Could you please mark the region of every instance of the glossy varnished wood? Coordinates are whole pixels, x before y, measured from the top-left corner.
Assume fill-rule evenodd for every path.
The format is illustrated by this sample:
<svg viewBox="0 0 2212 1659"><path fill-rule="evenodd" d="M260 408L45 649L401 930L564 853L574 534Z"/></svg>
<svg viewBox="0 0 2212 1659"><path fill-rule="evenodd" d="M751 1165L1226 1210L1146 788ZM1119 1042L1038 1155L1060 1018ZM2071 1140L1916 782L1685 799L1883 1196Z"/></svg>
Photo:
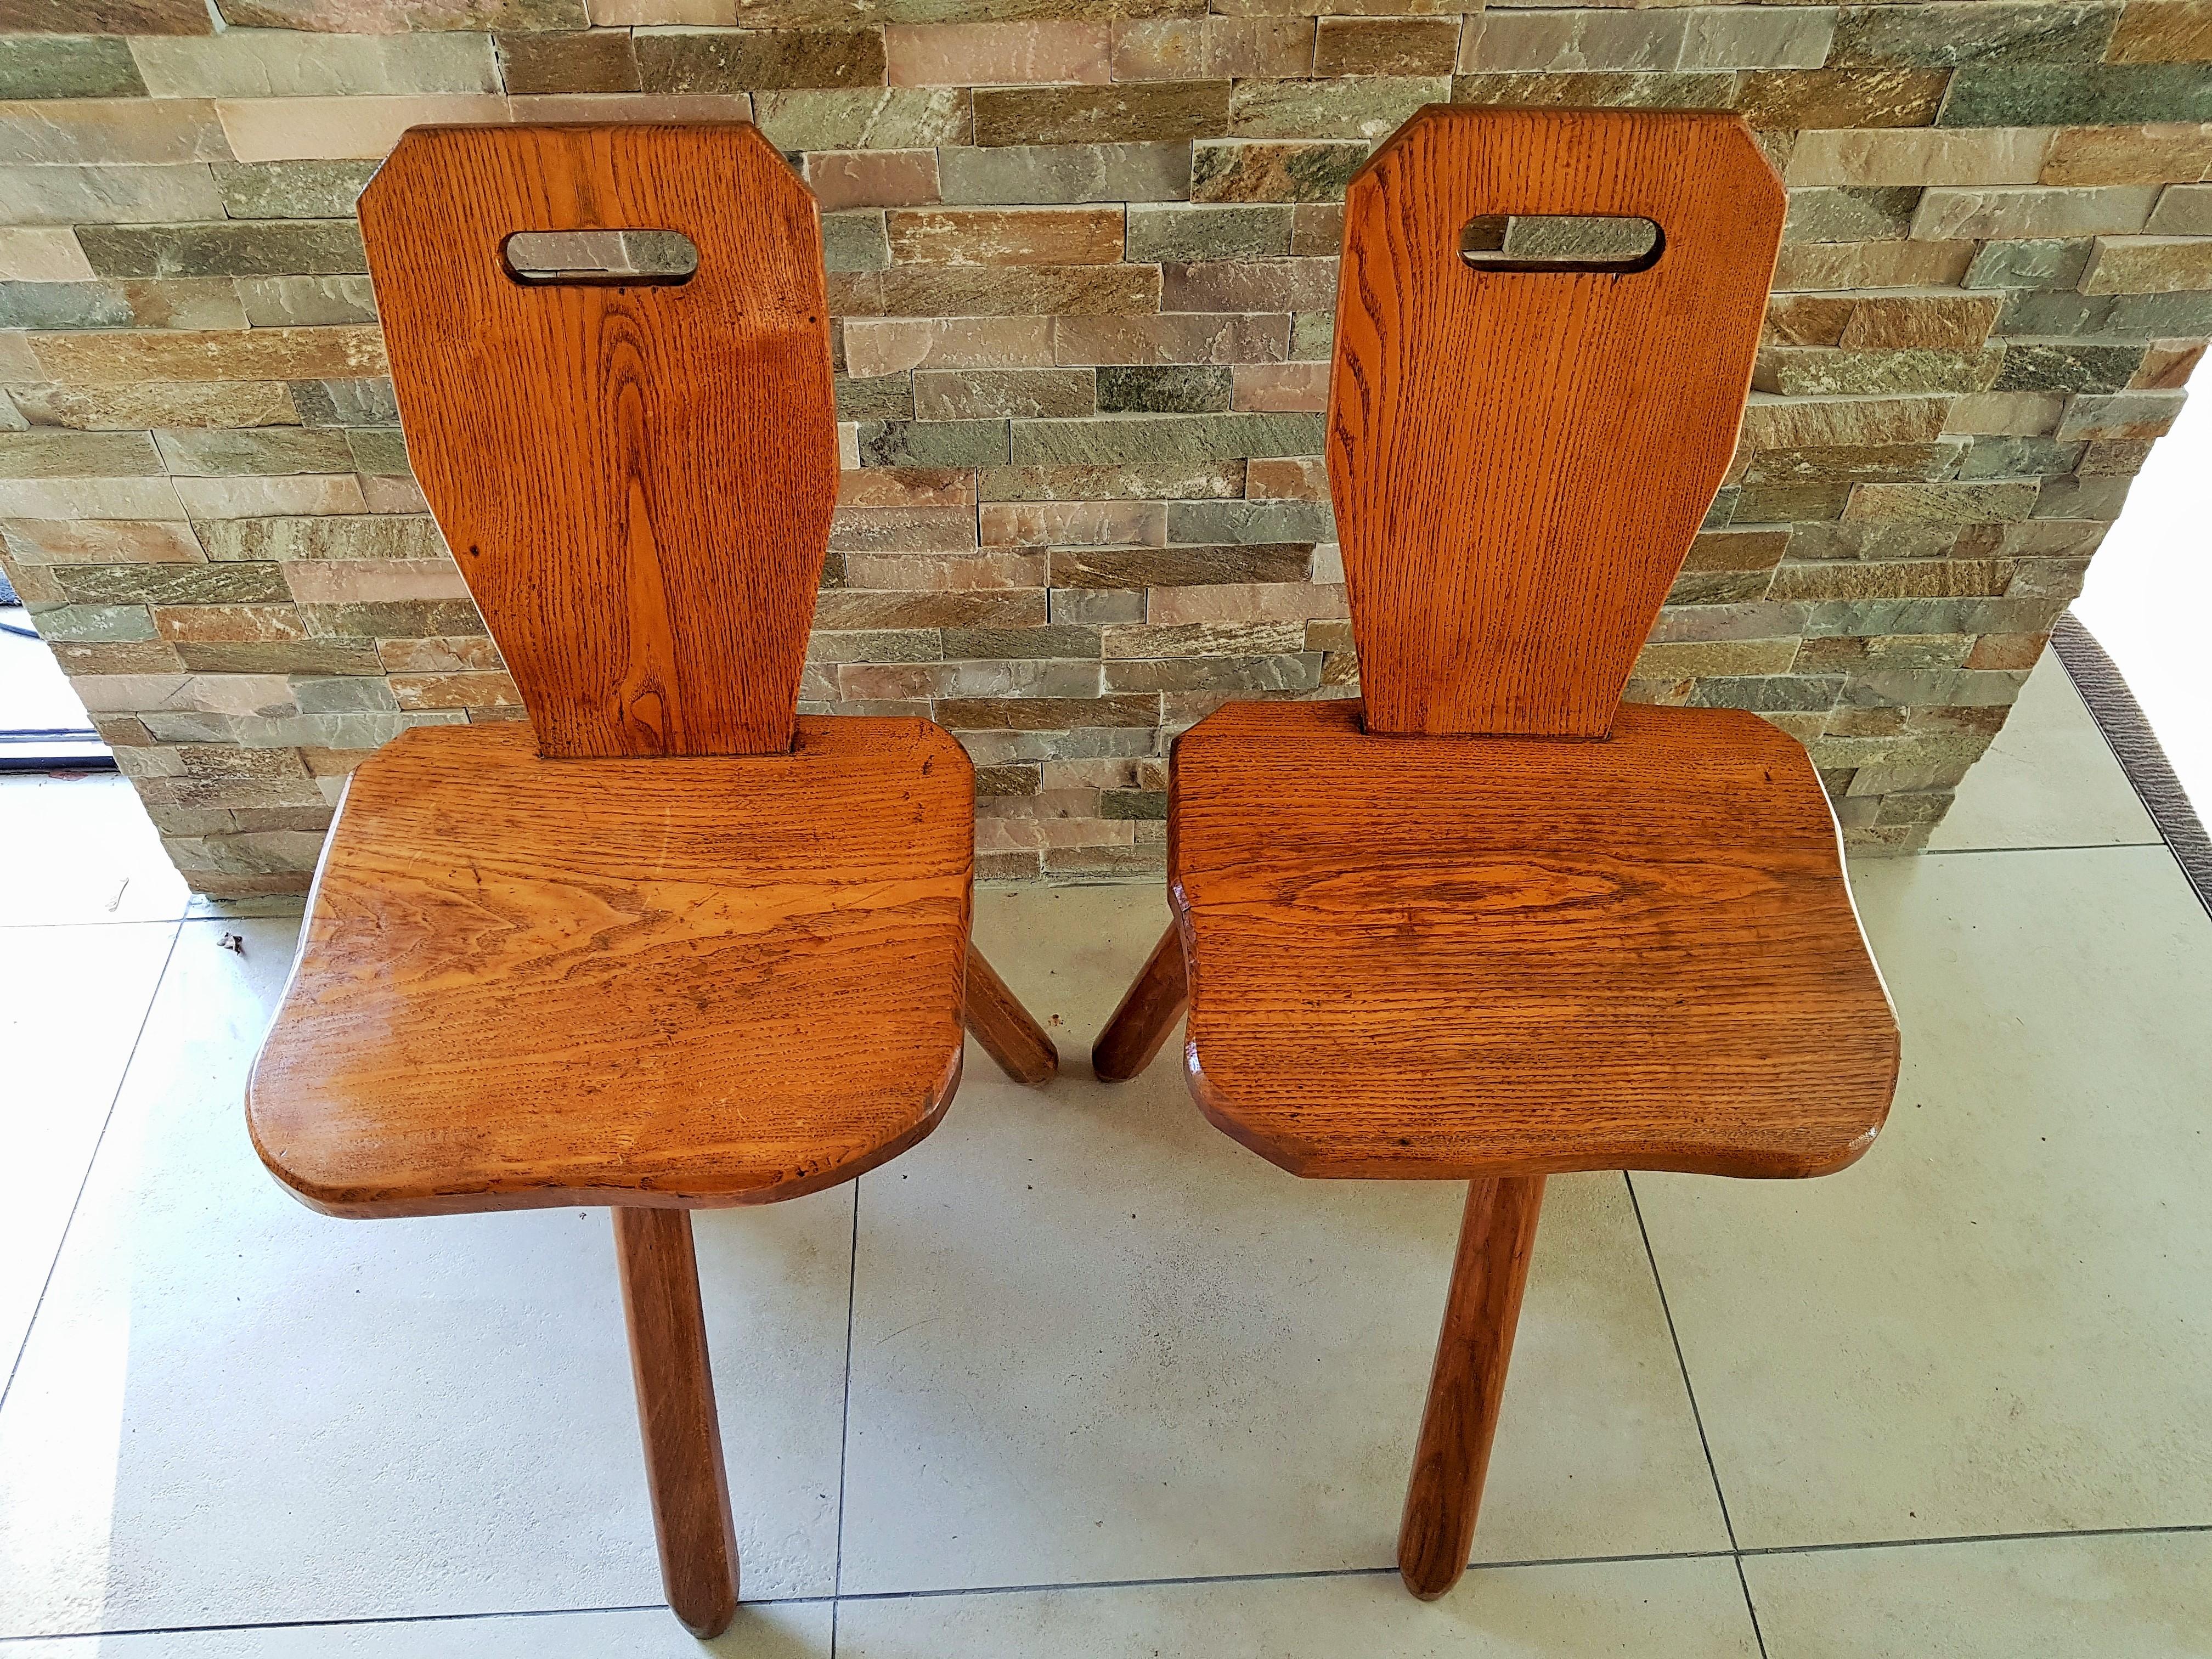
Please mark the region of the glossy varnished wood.
<svg viewBox="0 0 2212 1659"><path fill-rule="evenodd" d="M1092 1048L1093 1074L1104 1082L1127 1081L1140 1073L1154 1059L1188 1005L1184 947L1180 927L1171 922Z"/></svg>
<svg viewBox="0 0 2212 1659"><path fill-rule="evenodd" d="M1741 120L1731 114L1509 109L1425 108L1381 148L1347 191L1326 454L1370 727L1382 732L1604 734L1632 662L1730 461L1785 207L1782 186ZM1478 216L1547 214L1644 216L1660 225L1664 248L1650 269L1634 272L1476 270L1460 257L1462 228Z"/></svg>
<svg viewBox="0 0 2212 1659"><path fill-rule="evenodd" d="M1478 1180L1470 1184L1401 1528L1397 1560L1404 1583L1421 1600L1436 1599L1455 1585L1468 1564L1540 1209L1545 1178L1530 1176Z"/></svg>
<svg viewBox="0 0 2212 1659"><path fill-rule="evenodd" d="M959 1077L972 857L972 769L957 742L923 720L802 718L787 755L578 763L541 759L523 726L417 727L356 771L325 849L297 966L251 1081L248 1118L264 1160L308 1203L335 1214L389 1215L566 1204L720 1205L790 1197L854 1176L923 1137L944 1110Z"/></svg>
<svg viewBox="0 0 2212 1659"><path fill-rule="evenodd" d="M1058 1072L1058 1049L1042 1025L1030 1014L973 944L968 951L965 1012L968 1028L1002 1070L1015 1081L1032 1086L1047 1081Z"/></svg>
<svg viewBox="0 0 2212 1659"><path fill-rule="evenodd" d="M720 1635L734 1617L738 1598L738 1555L714 1393L690 1213L684 1211L617 1206L613 1219L629 1348L664 1584L670 1605L690 1632L703 1639Z"/></svg>
<svg viewBox="0 0 2212 1659"><path fill-rule="evenodd" d="M1178 739L1171 775L1170 880L1189 957L1188 1080L1200 1105L1224 1131L1304 1176L1464 1178L1628 1167L1747 1176L1806 1176L1842 1168L1867 1149L1885 1116L1898 1068L1897 1027L1853 911L1829 805L1802 745L1753 714L1731 710L1623 707L1609 740L1376 738L1363 732L1356 702L1228 705Z"/></svg>
<svg viewBox="0 0 2212 1659"><path fill-rule="evenodd" d="M836 489L836 422L817 208L812 197L755 127L732 125L418 127L406 134L362 196L359 213L413 468L528 707L544 754L556 757L743 754L786 748ZM501 246L514 232L629 228L680 231L698 247L697 271L681 285L524 284L507 273Z"/></svg>

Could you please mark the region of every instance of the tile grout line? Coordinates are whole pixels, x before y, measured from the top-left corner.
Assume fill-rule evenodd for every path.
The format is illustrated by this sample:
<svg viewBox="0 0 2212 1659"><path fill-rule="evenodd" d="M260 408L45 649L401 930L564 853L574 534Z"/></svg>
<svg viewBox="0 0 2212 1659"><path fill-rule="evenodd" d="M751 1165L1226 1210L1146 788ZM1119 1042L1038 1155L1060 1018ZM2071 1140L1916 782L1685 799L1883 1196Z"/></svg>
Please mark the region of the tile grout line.
<svg viewBox="0 0 2212 1659"><path fill-rule="evenodd" d="M1634 1188L1631 1171L1622 1170L1623 1178L1643 1243L1691 1409L1729 1542L1729 1554L1738 1575L1747 1611L1762 1659L1766 1659L1765 1644L1743 1565L1740 1546L1699 1409L1654 1250Z"/></svg>
<svg viewBox="0 0 2212 1659"><path fill-rule="evenodd" d="M850 1402L854 1328L856 1316L859 1203L863 1177L856 1177L853 1183L853 1202L848 1267L848 1316L841 1422L837 1516L833 1569L830 1659L836 1659L838 1634L838 1606L842 1598L842 1571L847 1498L850 1423Z"/></svg>
<svg viewBox="0 0 2212 1659"><path fill-rule="evenodd" d="M2190 1535L2212 1533L2212 1522L1893 1539L1703 1551L1656 1552L1583 1557L1534 1558L1470 1562L1468 1571L1731 1559L1741 1558L2043 1541L2081 1538ZM1390 1577L1399 1571L1394 1565L1114 1580L1048 1582L859 1593L849 1595L764 1597L741 1603L745 1607L800 1607L832 1604L845 1601L878 1602L991 1595L1113 1590ZM659 1602L337 1618L130 1627L73 1632L21 1632L0 1635L0 1646L33 1641L78 1641L149 1635L482 1621L507 1618L550 1618L630 1613L665 1613L665 1603Z"/></svg>
<svg viewBox="0 0 2212 1659"><path fill-rule="evenodd" d="M118 1104L129 1081L141 1042L167 979L184 923L180 921L173 926L172 937L140 1020L131 1037L129 1050L70 1206L18 1348L12 1358L4 1381L0 1381L0 1407L3 1409L33 1333L77 1213Z"/></svg>

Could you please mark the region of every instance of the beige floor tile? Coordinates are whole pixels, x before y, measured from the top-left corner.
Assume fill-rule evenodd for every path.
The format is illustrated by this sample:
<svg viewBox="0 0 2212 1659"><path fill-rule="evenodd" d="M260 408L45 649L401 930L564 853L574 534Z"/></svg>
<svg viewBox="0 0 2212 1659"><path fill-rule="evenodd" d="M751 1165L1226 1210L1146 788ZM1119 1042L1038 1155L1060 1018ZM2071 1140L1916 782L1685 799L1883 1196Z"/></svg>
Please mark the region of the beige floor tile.
<svg viewBox="0 0 2212 1659"><path fill-rule="evenodd" d="M186 923L0 1420L0 1634L647 1604L660 1595L605 1212L563 1210L419 1220L342 1221L311 1213L280 1189L253 1158L242 1121L242 1082L291 951L290 923ZM764 1209L702 1217L697 1231L748 1595L823 1593L832 1583L852 1208L846 1189ZM243 934L243 957L219 945L227 930Z"/></svg>
<svg viewBox="0 0 2212 1659"><path fill-rule="evenodd" d="M9 1659L825 1659L831 1650L831 1609L827 1602L746 1605L723 1637L702 1644L690 1638L672 1615L660 1609L266 1628L246 1628L33 1640L8 1646Z"/></svg>
<svg viewBox="0 0 2212 1659"><path fill-rule="evenodd" d="M2158 843L2159 834L2056 654L2046 650L1996 740L1960 786L1953 807L1929 841L1931 851Z"/></svg>
<svg viewBox="0 0 2212 1659"><path fill-rule="evenodd" d="M1165 921L1157 886L986 893L979 898L979 942L1042 1018L1057 1018L1066 1070L1048 1092L1015 1089L972 1049L961 1097L933 1139L861 1183L842 1586L847 1592L1376 1566L1389 1564L1464 1189L1450 1183L1297 1182L1206 1125L1186 1094L1174 1046L1136 1082L1111 1090L1088 1078L1087 1045ZM1638 1232L1620 1176L1601 1173L1553 1183L1476 1548L1480 1559L1725 1548L1725 1532Z"/></svg>
<svg viewBox="0 0 2212 1659"><path fill-rule="evenodd" d="M2081 1659L2088 1655L2136 1659L2203 1659L2212 1653L2212 1534L2199 1532L2014 1540L1748 1558L1746 1568L1770 1659L1899 1659L1899 1656L1942 1656L1943 1659Z"/></svg>
<svg viewBox="0 0 2212 1659"><path fill-rule="evenodd" d="M0 931L0 1157L15 1174L0 1212L0 1388L15 1361L177 930L173 923L140 923L104 927L38 927Z"/></svg>
<svg viewBox="0 0 2212 1659"><path fill-rule="evenodd" d="M0 926L181 918L190 897L185 884L168 860L129 781L116 775L0 776Z"/></svg>
<svg viewBox="0 0 2212 1659"><path fill-rule="evenodd" d="M1534 1656L1636 1655L1637 1659L1753 1659L1759 1651L1735 1567L1726 1558L1483 1569L1471 1573L1449 1597L1431 1605L1413 1600L1391 1575L1068 1589L846 1602L839 1608L840 1659L1216 1659L1217 1656L1267 1655L1269 1659L1531 1659Z"/></svg>
<svg viewBox="0 0 2212 1659"><path fill-rule="evenodd" d="M2205 1522L2212 1486L2212 1324L2203 1315L2212 1271L2212 925L2162 848L1937 857L1861 867L1857 899L1901 1015L1905 1070L1888 1128L1860 1164L1838 1176L1798 1184L1638 1176L1635 1182L1738 1538L1747 1547Z"/></svg>

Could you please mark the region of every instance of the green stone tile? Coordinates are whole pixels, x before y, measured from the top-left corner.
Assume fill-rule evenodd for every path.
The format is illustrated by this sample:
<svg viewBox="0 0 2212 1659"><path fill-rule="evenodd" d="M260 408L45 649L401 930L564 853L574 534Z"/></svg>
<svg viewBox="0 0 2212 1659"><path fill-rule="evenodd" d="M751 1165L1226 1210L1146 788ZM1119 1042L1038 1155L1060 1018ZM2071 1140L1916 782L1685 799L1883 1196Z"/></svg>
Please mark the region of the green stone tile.
<svg viewBox="0 0 2212 1659"><path fill-rule="evenodd" d="M1366 76L1320 80L1246 80L1237 82L1230 107L1230 133L1252 138L1361 138L1379 143L1426 104L1451 102L1452 80L1446 75L1428 77Z"/></svg>
<svg viewBox="0 0 2212 1659"><path fill-rule="evenodd" d="M1316 543L1334 540L1335 530L1331 509L1326 502L1249 501L1177 501L1169 505L1167 531L1170 544L1269 544Z"/></svg>
<svg viewBox="0 0 2212 1659"><path fill-rule="evenodd" d="M837 412L839 420L875 422L913 421L915 412L913 378L911 372L858 380L839 375L835 381Z"/></svg>
<svg viewBox="0 0 2212 1659"><path fill-rule="evenodd" d="M84 432L36 428L26 431L0 432L0 478L116 477L154 477L161 475L162 464L151 439L145 433L117 431Z"/></svg>
<svg viewBox="0 0 2212 1659"><path fill-rule="evenodd" d="M149 610L143 605L119 605L72 604L34 608L32 617L40 635L50 642L110 643L152 640L157 636Z"/></svg>
<svg viewBox="0 0 2212 1659"><path fill-rule="evenodd" d="M1992 389L1999 392L2029 391L2114 392L2125 387L2142 362L2143 347L2134 345L2100 344L2075 340L2007 339L2005 361Z"/></svg>
<svg viewBox="0 0 2212 1659"><path fill-rule="evenodd" d="M0 329L64 330L132 328L233 329L245 326L248 319L234 283L219 280L0 283Z"/></svg>
<svg viewBox="0 0 2212 1659"><path fill-rule="evenodd" d="M171 475L182 477L325 474L355 471L355 464L345 432L337 429L264 428L248 430L166 430L156 434L163 461Z"/></svg>
<svg viewBox="0 0 2212 1659"><path fill-rule="evenodd" d="M939 154L941 198L946 205L1013 206L1109 202L1159 202L1183 200L1191 194L1192 154L1188 143L1135 143L941 149Z"/></svg>
<svg viewBox="0 0 2212 1659"><path fill-rule="evenodd" d="M1844 686L1844 676L1713 676L1699 679L1690 699L1692 707L1738 708L1763 713L1788 712L1824 712L1836 706Z"/></svg>
<svg viewBox="0 0 2212 1659"><path fill-rule="evenodd" d="M367 276L240 277L236 287L249 325L255 327L324 325L376 321L377 317L372 285Z"/></svg>
<svg viewBox="0 0 2212 1659"><path fill-rule="evenodd" d="M2100 125L2212 121L2212 77L2199 63L2118 65L2064 64L1963 67L1954 73L1937 125L1948 127L1982 126Z"/></svg>
<svg viewBox="0 0 2212 1659"><path fill-rule="evenodd" d="M386 428L351 428L344 430L354 470L368 477L404 477L411 476L411 467L403 431L396 426Z"/></svg>
<svg viewBox="0 0 2212 1659"><path fill-rule="evenodd" d="M1013 423L1012 461L1017 465L1049 464L1109 465L1185 461L1225 456L1313 456L1322 453L1324 418L1317 413L1103 416L1089 421L1018 421Z"/></svg>
<svg viewBox="0 0 2212 1659"><path fill-rule="evenodd" d="M672 94L726 94L765 89L880 87L886 75L884 40L880 28L783 30L686 28L640 30L633 36L637 70L645 92Z"/></svg>
<svg viewBox="0 0 2212 1659"><path fill-rule="evenodd" d="M755 119L762 131L781 150L795 151L876 149L896 149L964 145L969 142L972 123L969 91L959 88L877 88L764 91L754 96Z"/></svg>
<svg viewBox="0 0 2212 1659"><path fill-rule="evenodd" d="M234 219L343 218L353 216L358 196L379 164L365 161L295 161L265 163L216 162L213 171L227 216Z"/></svg>
<svg viewBox="0 0 2212 1659"><path fill-rule="evenodd" d="M1871 5L1847 7L1841 12L1826 62L1832 67L1881 66L1951 68L1966 64L2095 64L2104 57L2120 13L2118 5L2027 3L2020 0L1978 0L1972 4Z"/></svg>
<svg viewBox="0 0 2212 1659"><path fill-rule="evenodd" d="M1162 366L1107 366L1097 368L1097 405L1100 412L1119 414L1138 412L1193 414L1227 411L1231 405L1231 371L1226 367L1165 365Z"/></svg>
<svg viewBox="0 0 2212 1659"><path fill-rule="evenodd" d="M1008 422L1000 419L938 422L871 422L861 424L859 438L863 465L872 466L965 466L1001 464L1008 459Z"/></svg>
<svg viewBox="0 0 2212 1659"><path fill-rule="evenodd" d="M1921 192L1917 186L1841 186L1793 190L1790 193L1783 239L1790 242L1851 242L1902 239L1908 234Z"/></svg>
<svg viewBox="0 0 2212 1659"><path fill-rule="evenodd" d="M1295 314L1292 320L1289 353L1291 362L1316 362L1328 360L1332 356L1334 318L1333 312L1308 312Z"/></svg>
<svg viewBox="0 0 2212 1659"><path fill-rule="evenodd" d="M1290 254L1295 209L1286 203L1245 205L1131 205L1127 214L1125 256L1132 262L1185 262L1286 257Z"/></svg>
<svg viewBox="0 0 2212 1659"><path fill-rule="evenodd" d="M265 563L149 564L53 567L52 570L71 604L101 605L166 605L289 601L291 596L277 566Z"/></svg>
<svg viewBox="0 0 2212 1659"><path fill-rule="evenodd" d="M374 426L395 423L398 418L396 397L388 378L349 380L300 381L289 383L289 394L303 424L309 426Z"/></svg>
<svg viewBox="0 0 2212 1659"><path fill-rule="evenodd" d="M366 273L367 266L357 226L353 222L269 222L165 226L88 225L78 228L78 240L96 274L118 276L263 276Z"/></svg>
<svg viewBox="0 0 2212 1659"><path fill-rule="evenodd" d="M1027 628L947 629L944 632L944 657L948 660L1016 659L1090 659L1100 657L1100 632L1097 626L1048 625Z"/></svg>
<svg viewBox="0 0 2212 1659"><path fill-rule="evenodd" d="M9 35L0 47L0 100L27 100L134 97L145 95L146 88L124 39L111 35Z"/></svg>
<svg viewBox="0 0 2212 1659"><path fill-rule="evenodd" d="M885 270L890 264L884 213L880 210L830 213L822 216L825 268L830 271L872 272Z"/></svg>
<svg viewBox="0 0 2212 1659"><path fill-rule="evenodd" d="M2002 289L2041 290L2071 290L2077 288L2094 244L2093 239L2083 237L1990 241L1984 245L1971 264L1961 284L1967 289Z"/></svg>

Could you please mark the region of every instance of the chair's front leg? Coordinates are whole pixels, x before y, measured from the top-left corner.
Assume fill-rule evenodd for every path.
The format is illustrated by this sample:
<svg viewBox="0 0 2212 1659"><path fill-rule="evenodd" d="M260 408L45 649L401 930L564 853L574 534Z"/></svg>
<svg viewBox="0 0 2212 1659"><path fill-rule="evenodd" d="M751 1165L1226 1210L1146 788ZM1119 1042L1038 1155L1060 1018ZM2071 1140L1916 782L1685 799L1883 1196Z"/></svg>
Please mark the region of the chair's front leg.
<svg viewBox="0 0 2212 1659"><path fill-rule="evenodd" d="M971 943L967 954L964 1024L1009 1078L1025 1085L1043 1083L1057 1073L1059 1052L1048 1035Z"/></svg>
<svg viewBox="0 0 2212 1659"><path fill-rule="evenodd" d="M630 1352L664 1583L670 1606L688 1631L702 1639L719 1635L731 1624L738 1604L738 1551L713 1389L690 1213L681 1209L619 1206L613 1216Z"/></svg>
<svg viewBox="0 0 2212 1659"><path fill-rule="evenodd" d="M1398 1557L1401 1577L1410 1591L1425 1601L1440 1596L1455 1583L1468 1563L1546 1182L1538 1176L1477 1180L1471 1182L1401 1526Z"/></svg>
<svg viewBox="0 0 2212 1659"><path fill-rule="evenodd" d="M1187 1007L1188 998L1187 969L1179 926L1172 921L1144 967L1094 1044L1092 1054L1093 1072L1102 1081L1116 1082L1134 1078L1148 1066Z"/></svg>

